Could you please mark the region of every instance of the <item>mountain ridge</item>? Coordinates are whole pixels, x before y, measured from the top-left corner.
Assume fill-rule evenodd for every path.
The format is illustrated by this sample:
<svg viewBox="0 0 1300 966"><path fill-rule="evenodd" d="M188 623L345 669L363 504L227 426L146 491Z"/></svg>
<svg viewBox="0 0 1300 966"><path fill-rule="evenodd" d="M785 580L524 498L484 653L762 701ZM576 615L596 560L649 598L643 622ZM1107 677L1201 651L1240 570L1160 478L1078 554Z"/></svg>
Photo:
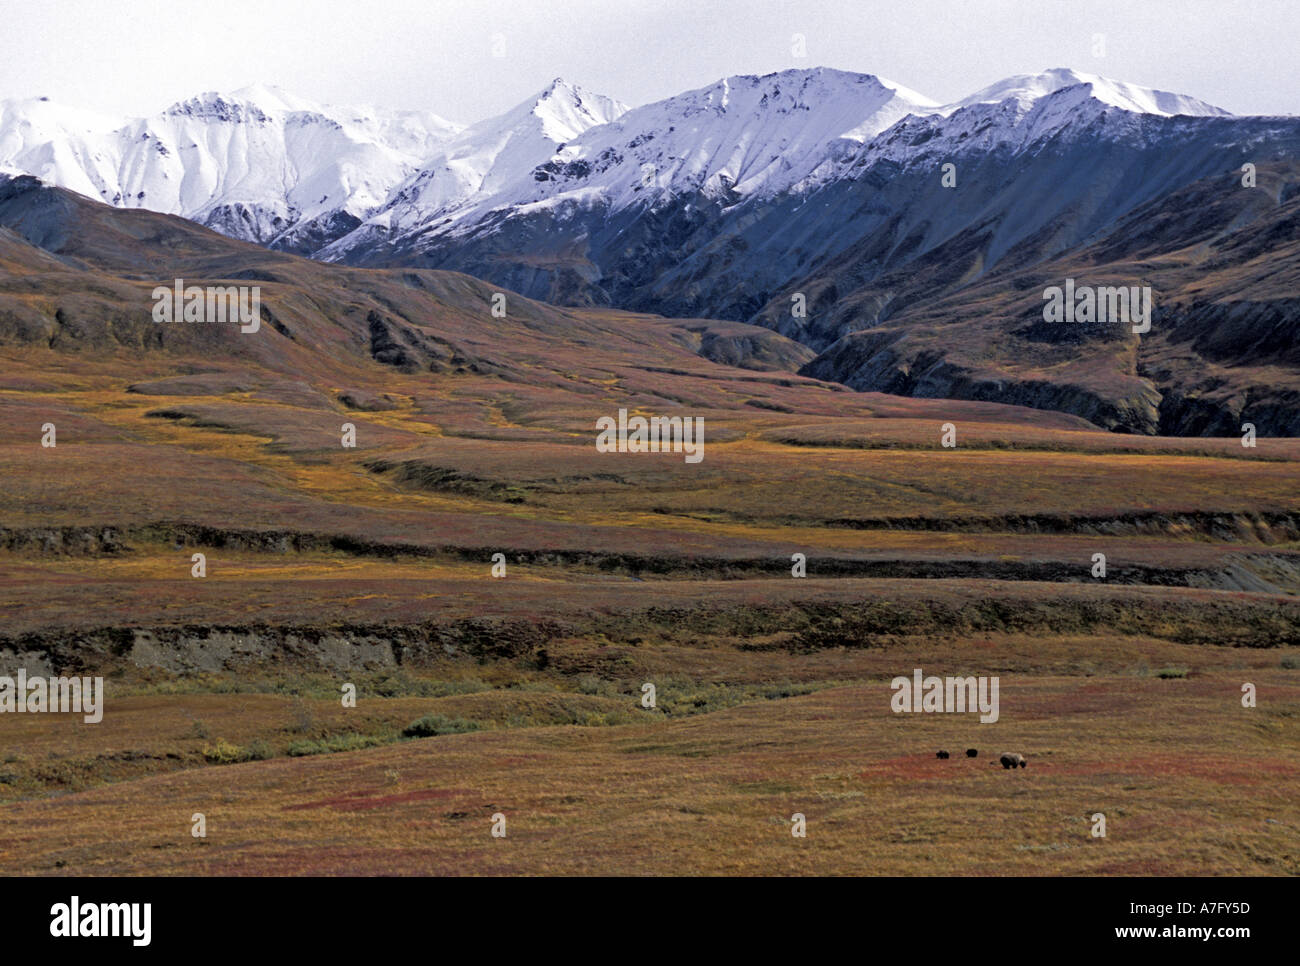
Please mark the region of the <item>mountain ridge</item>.
<svg viewBox="0 0 1300 966"><path fill-rule="evenodd" d="M1066 87L1086 87L1103 102L1122 105L1123 109L1167 112L1174 107L1222 117L1228 113L1198 100L1059 68L1036 75L1015 75L947 106L876 75L820 67L734 76L635 109L557 78L545 89L502 114L462 127L427 111L394 111L319 104L270 85L250 85L228 94L205 91L144 118L114 118L37 98L0 100L0 170L29 174L111 204L179 214L235 237L311 255L331 257L349 249L338 242L364 223L363 242L381 231L424 229L448 209L497 197L506 181L524 182L549 159L548 147L569 153L561 163L572 163L576 150L568 144L591 129L616 123L627 113L682 103L688 112L712 107L725 113L736 93L765 82L870 85L889 93L874 111L830 100L826 128L814 139L813 154L795 165L806 176L833 157L838 141L864 143L909 113L946 115L1001 92L1000 100L1044 95ZM211 143L215 131L251 126L276 125L279 144L262 145L235 138L252 156L242 158ZM482 142L517 137L520 120L531 114L538 120L537 143L502 158ZM717 183L741 192L771 188L762 175L746 180L721 164ZM283 173L283 184L247 178L253 168ZM314 125L337 134L333 141L303 132ZM777 177L775 191L791 187L799 178ZM316 166L298 159L323 155L327 163ZM451 177L438 177L439 164ZM556 109L537 112L547 102ZM693 95L707 104L690 104Z"/></svg>
<svg viewBox="0 0 1300 966"><path fill-rule="evenodd" d="M635 109L559 79L497 118L452 131L425 119L320 111L284 92L253 88L238 96L208 95L174 104L172 139L164 144L162 123L140 122L142 151L158 166L179 133L202 124L211 144L249 148L225 153L236 165L193 186L198 222L280 251L361 267L454 270L539 301L761 325L815 352L803 370L859 389L977 399L998 398L1078 414L1106 428L1130 432L1225 432L1257 410L1275 432L1300 432L1290 373L1277 379L1249 352L1249 326L1227 325L1241 346L1200 335L1187 345L1160 330L1141 340L1109 331L1047 332L1020 296L1030 286L1049 287L1046 266L1126 284L1155 285L1157 322L1245 315L1268 327L1290 310L1259 270L1261 252L1278 261L1275 272L1289 278L1297 258L1292 168L1300 162L1300 117L1237 116L1194 98L1061 68L1008 78L946 105L873 75L816 68L729 77ZM64 131L68 140L41 151L0 125L0 167L101 161L75 131L106 122L44 105L32 109L46 131ZM352 153L317 165L312 179L294 181L277 146L339 144ZM1247 186L1241 172L1257 168L1277 210L1218 202ZM1195 285L1193 245L1213 254L1219 278L1241 279L1237 291ZM932 306L978 321L937 338ZM239 190L268 192L264 206L236 200ZM1140 259L1121 258L1127 234L1144 249ZM346 185L340 205L328 190L309 204L319 185ZM353 177L376 157L380 173ZM1153 229L1131 218L1148 211Z"/></svg>

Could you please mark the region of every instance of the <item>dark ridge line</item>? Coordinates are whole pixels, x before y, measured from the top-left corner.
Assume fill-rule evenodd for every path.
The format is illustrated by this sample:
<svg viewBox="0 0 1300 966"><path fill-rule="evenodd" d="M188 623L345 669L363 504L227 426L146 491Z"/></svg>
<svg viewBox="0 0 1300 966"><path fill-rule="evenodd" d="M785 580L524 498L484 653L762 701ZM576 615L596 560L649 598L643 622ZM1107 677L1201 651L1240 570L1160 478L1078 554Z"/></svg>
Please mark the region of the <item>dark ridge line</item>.
<svg viewBox="0 0 1300 966"><path fill-rule="evenodd" d="M798 448L835 448L853 450L899 450L955 453L963 451L1009 451L1061 453L1079 455L1175 456L1179 457L1238 460L1268 463L1295 463L1293 457L1241 452L1200 449L1146 447L1120 447L1091 449L1072 447L1059 443L991 439L968 442L955 449L944 449L931 443L902 440L878 440L862 439L820 440L773 434L769 431L759 437L771 443ZM1185 436L1181 437L1164 437L1179 440L1198 440L1206 437ZM1064 410L1041 410L1045 412L1061 412L1067 415L1072 415ZM1082 432L1105 432L1099 427L1094 430L1078 430ZM920 417L897 417L915 420Z"/></svg>
<svg viewBox="0 0 1300 966"><path fill-rule="evenodd" d="M330 551L375 558L448 558L489 563L493 553L506 553L507 564L582 567L606 573L742 580L751 575L774 576L790 575L790 557L722 557L637 554L575 549L523 549L498 546L424 545L370 541L344 534L322 534L269 530L246 530L161 522L129 527L0 528L0 550L34 550L47 556L119 555L133 552L129 539L144 543L171 543L178 548L199 547L277 553ZM838 556L811 556L807 575L813 578L963 579L1188 587L1279 593L1287 592L1237 564L1221 569L1112 565L1107 577L1099 581L1091 576L1091 559L1076 563L965 559L943 560L866 559ZM1300 514L1281 514L1288 520Z"/></svg>
<svg viewBox="0 0 1300 966"><path fill-rule="evenodd" d="M1246 524L1253 530L1261 526L1284 531L1279 543L1300 541L1300 510L1261 511L1257 510L1214 511L1197 510L1193 511L1143 511L1112 515L1072 515L1063 513L1009 514L991 516L834 518L817 521L814 525L838 529L979 533L1114 535L1153 535L1182 536L1189 529L1198 534L1229 542L1240 542L1238 524Z"/></svg>

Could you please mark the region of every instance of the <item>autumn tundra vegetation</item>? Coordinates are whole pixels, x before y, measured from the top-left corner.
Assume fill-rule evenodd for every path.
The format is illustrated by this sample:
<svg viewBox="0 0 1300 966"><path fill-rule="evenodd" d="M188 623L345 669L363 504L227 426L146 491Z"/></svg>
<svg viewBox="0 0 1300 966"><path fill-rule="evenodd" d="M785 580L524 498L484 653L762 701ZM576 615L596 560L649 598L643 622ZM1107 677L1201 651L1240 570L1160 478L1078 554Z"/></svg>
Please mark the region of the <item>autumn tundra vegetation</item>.
<svg viewBox="0 0 1300 966"><path fill-rule="evenodd" d="M103 207L54 188L11 184L0 214L0 672L102 677L104 714L96 725L72 715L0 715L0 848L11 868L34 874L489 873L1295 874L1300 871L1300 439L1154 436L1106 432L1075 415L990 402L884 396L797 374L808 353L771 330L738 323L548 305L501 291L469 276L415 268L372 270L323 264L224 238L175 217ZM151 291L176 279L261 289L257 330L151 319ZM998 712L896 713L890 682L920 669L941 677L996 679ZM702 458L597 446L598 424L622 413L701 420Z"/></svg>

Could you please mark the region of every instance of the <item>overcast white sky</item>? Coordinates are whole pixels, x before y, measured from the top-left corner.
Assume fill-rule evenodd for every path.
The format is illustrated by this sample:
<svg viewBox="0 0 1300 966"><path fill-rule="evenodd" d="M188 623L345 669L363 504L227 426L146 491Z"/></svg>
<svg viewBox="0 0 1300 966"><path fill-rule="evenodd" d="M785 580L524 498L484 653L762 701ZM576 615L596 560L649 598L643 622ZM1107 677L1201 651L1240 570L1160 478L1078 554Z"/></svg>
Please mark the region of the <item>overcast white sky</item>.
<svg viewBox="0 0 1300 966"><path fill-rule="evenodd" d="M0 0L0 98L38 96L114 114L144 115L204 90L230 91L253 83L275 84L310 100L429 109L462 124L500 113L545 87L556 76L636 105L710 83L723 76L821 65L882 75L941 101L954 100L1007 75L1064 66L1198 97L1237 113L1300 113L1300 2L1287 0L772 0L187 0ZM792 34L806 36L807 58L792 57ZM1104 57L1093 56L1094 34L1104 34ZM493 37L500 33L505 56L493 57Z"/></svg>

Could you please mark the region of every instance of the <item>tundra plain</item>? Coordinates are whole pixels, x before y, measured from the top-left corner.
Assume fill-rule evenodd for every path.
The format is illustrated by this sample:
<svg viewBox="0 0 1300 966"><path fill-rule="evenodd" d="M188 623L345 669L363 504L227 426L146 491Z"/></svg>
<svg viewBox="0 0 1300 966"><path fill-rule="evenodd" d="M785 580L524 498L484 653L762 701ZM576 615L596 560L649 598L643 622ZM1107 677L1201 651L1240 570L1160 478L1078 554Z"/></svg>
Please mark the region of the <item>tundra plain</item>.
<svg viewBox="0 0 1300 966"><path fill-rule="evenodd" d="M88 726L72 715L0 716L0 855L8 869L33 874L1297 874L1300 853L1300 439L1159 438L1105 433L1076 416L998 404L884 396L792 374L807 353L771 331L734 323L549 306L509 294L505 318L491 316L493 287L453 273L329 267L239 244L162 215L80 209L78 199L39 189L63 233L41 244L0 233L0 657L8 668L105 677L105 720ZM259 334L157 326L147 315L154 276L256 282L269 315ZM976 714L893 714L889 681L914 670L1000 677L1000 720L981 725ZM597 453L595 421L619 410L704 417L706 455ZM1007 773L995 763L1003 750L1025 754L1029 767ZM641 706L643 684L656 685L656 708ZM793 814L806 816L807 837L791 836ZM343 685L357 686L356 708L342 707ZM1096 812L1107 815L1106 838L1091 835ZM193 814L205 815L207 837L191 835ZM793 554L805 555L807 577L792 576ZM490 835L495 814L506 816L506 838Z"/></svg>

